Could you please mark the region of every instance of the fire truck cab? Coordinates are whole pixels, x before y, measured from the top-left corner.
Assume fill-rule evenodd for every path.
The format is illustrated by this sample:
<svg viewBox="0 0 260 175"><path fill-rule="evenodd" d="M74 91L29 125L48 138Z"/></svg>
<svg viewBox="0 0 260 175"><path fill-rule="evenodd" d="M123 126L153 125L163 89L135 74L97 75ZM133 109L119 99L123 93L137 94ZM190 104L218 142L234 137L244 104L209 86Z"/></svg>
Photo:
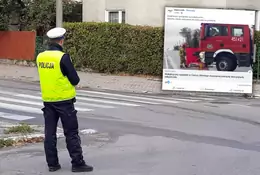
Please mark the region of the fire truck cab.
<svg viewBox="0 0 260 175"><path fill-rule="evenodd" d="M202 23L200 31L199 54L197 51L197 55L201 61L207 65L212 65L210 64L216 63L216 67L218 71L234 71L237 67L251 67L253 60L253 37L251 34L251 30L248 25L226 24L220 24L212 23L208 24Z"/></svg>

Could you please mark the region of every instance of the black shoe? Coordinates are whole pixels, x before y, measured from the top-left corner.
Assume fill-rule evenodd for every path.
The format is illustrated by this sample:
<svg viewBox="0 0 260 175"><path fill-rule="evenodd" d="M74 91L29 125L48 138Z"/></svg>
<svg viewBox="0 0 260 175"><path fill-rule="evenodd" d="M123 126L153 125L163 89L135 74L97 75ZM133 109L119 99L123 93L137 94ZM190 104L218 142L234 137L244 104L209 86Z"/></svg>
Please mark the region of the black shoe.
<svg viewBox="0 0 260 175"><path fill-rule="evenodd" d="M73 165L72 168L72 172L89 172L93 171L93 167L85 164L81 165Z"/></svg>
<svg viewBox="0 0 260 175"><path fill-rule="evenodd" d="M59 164L55 166L49 166L49 172L54 172L60 169L61 169L61 165Z"/></svg>

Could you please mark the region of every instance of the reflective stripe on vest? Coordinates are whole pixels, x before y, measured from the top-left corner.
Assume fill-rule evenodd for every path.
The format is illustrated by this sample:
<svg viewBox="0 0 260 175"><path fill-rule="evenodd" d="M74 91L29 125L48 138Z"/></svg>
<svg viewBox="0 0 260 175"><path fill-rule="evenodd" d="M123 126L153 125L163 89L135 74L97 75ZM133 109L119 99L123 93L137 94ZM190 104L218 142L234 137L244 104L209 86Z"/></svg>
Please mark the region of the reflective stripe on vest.
<svg viewBox="0 0 260 175"><path fill-rule="evenodd" d="M41 91L42 95L42 100L45 102L54 102L68 100L73 98L76 96L76 92L75 88L69 81L67 77L62 74L60 67L60 63L61 59L64 54L63 52L59 51L44 51L37 56L37 64L40 82Z"/></svg>

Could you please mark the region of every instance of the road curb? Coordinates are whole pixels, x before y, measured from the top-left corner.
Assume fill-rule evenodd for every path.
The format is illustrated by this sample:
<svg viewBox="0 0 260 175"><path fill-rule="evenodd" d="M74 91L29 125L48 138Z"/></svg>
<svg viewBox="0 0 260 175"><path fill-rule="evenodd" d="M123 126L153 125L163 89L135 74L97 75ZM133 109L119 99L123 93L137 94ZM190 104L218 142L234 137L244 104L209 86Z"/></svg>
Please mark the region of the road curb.
<svg viewBox="0 0 260 175"><path fill-rule="evenodd" d="M253 95L253 97L258 98L260 98L260 94L257 94Z"/></svg>
<svg viewBox="0 0 260 175"><path fill-rule="evenodd" d="M28 139L36 139L34 138L44 139L45 137L46 136L42 133L39 133L35 134L27 134L15 136L9 136L1 138L4 140L9 140L18 141ZM87 135L96 134L97 132L96 130L92 129L83 129L79 131L79 134L83 135ZM63 132L57 132L57 139L62 138L64 138L65 137ZM60 129L62 128L57 128Z"/></svg>
<svg viewBox="0 0 260 175"><path fill-rule="evenodd" d="M92 79L90 84L85 81L79 84L80 88L78 89L89 89L97 91L107 91L124 93L143 94L159 95L170 96L176 95L189 96L200 96L202 95L213 96L238 97L253 96L260 94L260 85L255 79L253 82L253 94L244 94L228 93L206 92L184 91L167 91L161 89L161 78L149 78L136 77L138 79L135 84L135 80L132 84L131 83L126 83L125 79L118 75L114 75L109 79L103 80L109 82L98 84L102 81L98 81L94 84ZM10 64L10 68L11 70L9 74L4 74L0 76L0 79L10 81L17 81L24 82L32 84L39 84L38 77L31 75L36 73L36 70L30 71L26 74L27 73L21 73L27 69L16 70L20 67L33 69L31 67L27 66L14 64ZM118 84L116 86L110 86L110 81ZM81 72L83 77L81 78L84 79L85 72ZM132 85L136 85L137 86L133 86L139 88L131 88ZM6 65L1 62L0 61L0 65ZM155 82L150 85L151 81ZM117 77L120 79L114 78L112 77ZM129 78L135 78L134 77L127 77ZM144 80L140 81L140 78ZM147 83L146 80L150 80ZM109 74L105 76L110 76ZM18 67L11 67L16 66Z"/></svg>

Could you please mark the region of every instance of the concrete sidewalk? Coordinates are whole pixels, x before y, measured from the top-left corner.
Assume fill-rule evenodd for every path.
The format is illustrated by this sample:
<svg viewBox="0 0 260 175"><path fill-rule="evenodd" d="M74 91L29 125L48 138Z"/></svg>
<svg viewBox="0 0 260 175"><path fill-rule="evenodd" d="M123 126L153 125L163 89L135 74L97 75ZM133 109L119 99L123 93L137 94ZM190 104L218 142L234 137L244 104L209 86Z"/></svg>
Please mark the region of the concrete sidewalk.
<svg viewBox="0 0 260 175"><path fill-rule="evenodd" d="M127 76L105 75L107 74L92 73L77 71L81 79L80 86L85 88L98 89L109 90L129 92L142 93L148 93L173 94L171 95L177 94L194 95L198 94L217 95L227 95L226 93L203 93L177 92L165 91L167 92L161 90L161 79L159 78ZM19 65L12 64L12 61L6 61L0 60L0 78L5 79L16 79L35 82L39 81L37 69L33 63L29 67L26 62L19 63ZM254 95L260 96L260 84L254 84ZM232 96L232 94L228 94L229 95Z"/></svg>
<svg viewBox="0 0 260 175"><path fill-rule="evenodd" d="M120 76L108 75L96 73L89 73L78 71L78 73L81 79L80 86L95 89L106 89L120 91L136 92L141 93L147 92L156 93L162 93L161 86L161 79L151 78L140 77L128 76ZM31 81L39 81L38 77L38 73L36 68L32 66L22 66L6 64L1 63L0 66L0 78L11 79L17 79Z"/></svg>

